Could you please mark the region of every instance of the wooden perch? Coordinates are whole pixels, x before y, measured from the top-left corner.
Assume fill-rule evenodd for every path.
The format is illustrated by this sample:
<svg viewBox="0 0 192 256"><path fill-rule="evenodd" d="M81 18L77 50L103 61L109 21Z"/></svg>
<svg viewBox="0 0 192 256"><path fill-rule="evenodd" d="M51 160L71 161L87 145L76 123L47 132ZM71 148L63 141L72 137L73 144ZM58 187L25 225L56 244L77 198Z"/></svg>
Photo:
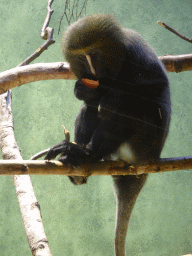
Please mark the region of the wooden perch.
<svg viewBox="0 0 192 256"><path fill-rule="evenodd" d="M18 201L24 226L28 241L33 256L44 256L42 255L50 256L52 255L50 250L43 226L40 211L40 207L35 195L30 177L27 175L14 175L13 178ZM7 93L0 95L0 146L2 153L3 159L13 159L8 161L16 161L20 162L22 159L14 134L13 120L11 106L11 93L7 91ZM0 160L3 162L8 160Z"/></svg>
<svg viewBox="0 0 192 256"><path fill-rule="evenodd" d="M172 55L160 56L159 58L163 63L168 73L169 72L173 72L180 73L178 72L188 71L192 70L192 54L184 54L182 55Z"/></svg>
<svg viewBox="0 0 192 256"><path fill-rule="evenodd" d="M17 67L0 73L0 93L2 93L8 90L24 84L41 80L60 79L74 79L76 78L73 73L69 70L69 64L65 62L58 62L54 63L44 63L32 64L27 66Z"/></svg>
<svg viewBox="0 0 192 256"><path fill-rule="evenodd" d="M36 175L56 175L79 176L83 176L110 175L139 175L145 173L158 173L167 171L186 170L192 169L192 156L186 156L188 157L168 158L163 158L156 162L151 163L147 163L139 165L129 165L123 161L102 161L92 164L84 164L76 168L71 167L67 165L64 165L59 161L30 160L17 161L5 160L0 160L0 175L21 175L25 174Z"/></svg>
<svg viewBox="0 0 192 256"><path fill-rule="evenodd" d="M70 71L69 63L65 62L56 62L54 63L44 63L32 64L27 66L17 67L0 73L0 94L5 92L8 90L24 84L41 80L62 79L76 79L75 75ZM182 55L178 55L172 56L174 55L161 56L159 57L165 66L168 73L169 72L179 72L192 70L192 54L186 54Z"/></svg>

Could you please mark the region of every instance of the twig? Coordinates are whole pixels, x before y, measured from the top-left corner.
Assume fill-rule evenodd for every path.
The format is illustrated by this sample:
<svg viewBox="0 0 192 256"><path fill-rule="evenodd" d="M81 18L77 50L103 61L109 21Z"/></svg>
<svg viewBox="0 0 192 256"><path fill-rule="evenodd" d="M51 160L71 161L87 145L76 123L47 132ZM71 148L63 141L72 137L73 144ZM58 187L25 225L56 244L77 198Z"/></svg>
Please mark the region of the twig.
<svg viewBox="0 0 192 256"><path fill-rule="evenodd" d="M41 31L41 35L40 33L42 39L47 40L49 38L48 33L48 27L51 17L51 16L54 11L54 10L51 9L51 5L54 0L49 0L47 4L47 15Z"/></svg>
<svg viewBox="0 0 192 256"><path fill-rule="evenodd" d="M70 134L68 130L62 125L65 137L65 140L69 142L70 140Z"/></svg>
<svg viewBox="0 0 192 256"><path fill-rule="evenodd" d="M47 36L48 38L46 42L41 46L32 54L25 60L17 66L20 67L26 65L27 65L35 59L40 56L43 51L47 50L47 48L51 45L55 43L55 40L52 39L53 33L54 30L51 28L47 28L46 30Z"/></svg>
<svg viewBox="0 0 192 256"><path fill-rule="evenodd" d="M70 25L72 18L74 21L78 20L81 15L82 15L83 11L85 12L84 16L85 14L86 16L86 8L88 0L84 0L83 6L82 7L80 11L78 13L79 1L80 0L74 0L73 5L71 10L70 5L70 0L66 0L65 5L64 11L60 19L59 25L58 34L60 33L61 23L63 19L63 18L65 15L68 25ZM76 11L75 15L74 16L75 9Z"/></svg>
<svg viewBox="0 0 192 256"><path fill-rule="evenodd" d="M44 23L40 34L42 39L47 40L42 46L41 46L32 54L25 60L17 66L20 67L26 65L27 65L35 59L40 56L43 51L47 50L47 48L51 45L55 43L55 39L54 41L53 36L54 29L49 27L48 27L52 13L54 12L51 8L51 4L52 4L54 0L49 0L47 4L47 15Z"/></svg>
<svg viewBox="0 0 192 256"><path fill-rule="evenodd" d="M163 27L167 29L181 38L191 43L192 43L192 39L189 38L180 33L174 29L170 26L169 26L166 24L160 21L156 22Z"/></svg>

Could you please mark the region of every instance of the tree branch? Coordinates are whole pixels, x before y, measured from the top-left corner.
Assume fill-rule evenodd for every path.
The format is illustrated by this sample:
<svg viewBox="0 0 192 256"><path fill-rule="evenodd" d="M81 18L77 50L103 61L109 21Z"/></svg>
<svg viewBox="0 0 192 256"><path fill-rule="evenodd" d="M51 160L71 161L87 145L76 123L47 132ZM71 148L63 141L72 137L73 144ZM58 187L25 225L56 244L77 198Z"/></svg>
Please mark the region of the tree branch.
<svg viewBox="0 0 192 256"><path fill-rule="evenodd" d="M180 73L178 72L188 71L192 70L192 54L184 54L182 55L171 55L159 56L159 58L163 63L168 73L169 72L173 72Z"/></svg>
<svg viewBox="0 0 192 256"><path fill-rule="evenodd" d="M174 29L170 26L169 26L166 24L160 21L156 22L163 27L170 31L184 40L189 42L192 43L192 39L189 38L180 33Z"/></svg>
<svg viewBox="0 0 192 256"><path fill-rule="evenodd" d="M40 207L35 195L31 181L30 177L27 175L14 175L13 178L18 201L25 230L29 245L33 255L44 256L42 255L50 256L52 255L50 251L47 239L44 230L41 217L40 211ZM12 112L11 99L11 92L7 92L7 93L0 95L0 145L2 152L3 159L11 159L12 162L16 161L20 162L22 159L19 148L15 139L14 132ZM23 166L23 170L28 167ZM1 160L6 161L8 160Z"/></svg>
<svg viewBox="0 0 192 256"><path fill-rule="evenodd" d="M69 64L65 62L58 62L54 63L45 63L33 64L26 66L13 68L13 69L5 71L1 73L0 74L0 94L8 90L24 84L41 80L62 79L74 79L76 78L74 74L69 70Z"/></svg>
<svg viewBox="0 0 192 256"><path fill-rule="evenodd" d="M71 9L71 5L70 0L66 0L65 3L64 11L60 19L59 25L58 34L60 33L61 23L64 16L65 16L68 24L69 26L72 20L75 21L79 19L83 12L84 10L84 14L86 17L86 8L88 0L85 0L82 7L80 11L78 9L79 5L79 1L78 0L74 0L72 7Z"/></svg>
<svg viewBox="0 0 192 256"><path fill-rule="evenodd" d="M21 63L17 66L19 67L27 65L35 59L40 56L43 51L47 50L47 48L51 45L55 43L55 40L52 39L53 33L54 30L51 28L47 28L46 30L46 34L48 38L46 42L41 46L32 54L26 59Z"/></svg>
<svg viewBox="0 0 192 256"><path fill-rule="evenodd" d="M21 175L25 174L36 175L50 175L83 176L110 175L139 175L145 173L158 173L167 171L186 170L192 169L192 156L185 156L187 157L169 158L163 158L158 161L149 163L145 163L138 165L129 165L123 161L101 161L93 164L84 164L76 168L66 165L62 164L60 161L28 160L19 161L3 160L0 161L0 175Z"/></svg>
<svg viewBox="0 0 192 256"><path fill-rule="evenodd" d="M51 4L52 4L54 0L49 0L47 4L47 15L44 23L40 34L42 39L47 41L41 46L32 54L25 60L20 64L17 66L20 67L26 65L27 65L35 59L40 56L43 51L47 50L47 48L51 45L55 43L55 39L54 41L53 36L54 29L49 27L48 27L51 17L52 13L54 12L51 8Z"/></svg>
<svg viewBox="0 0 192 256"><path fill-rule="evenodd" d="M54 0L49 0L47 4L47 15L40 34L42 39L47 40L49 38L48 27L51 17L52 13L53 15L54 10L51 9L51 6Z"/></svg>
<svg viewBox="0 0 192 256"><path fill-rule="evenodd" d="M70 71L69 63L65 62L57 62L53 63L44 63L32 64L27 66L21 67L17 67L0 73L0 94L5 92L10 89L28 83L42 80L61 79L76 79L75 75ZM163 63L168 72L179 72L192 70L192 54L185 54L183 55L175 55L160 56L159 58Z"/></svg>

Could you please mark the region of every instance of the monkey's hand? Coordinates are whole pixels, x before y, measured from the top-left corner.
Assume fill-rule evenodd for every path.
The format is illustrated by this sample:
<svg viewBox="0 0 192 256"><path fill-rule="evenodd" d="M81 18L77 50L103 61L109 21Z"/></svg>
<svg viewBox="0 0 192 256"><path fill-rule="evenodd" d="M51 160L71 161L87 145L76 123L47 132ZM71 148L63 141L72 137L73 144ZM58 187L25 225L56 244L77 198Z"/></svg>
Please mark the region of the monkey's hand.
<svg viewBox="0 0 192 256"><path fill-rule="evenodd" d="M96 88L91 88L87 86L80 80L78 80L75 85L74 92L75 95L77 99L82 100L86 102L91 102L91 104L99 104L100 96ZM87 80L89 80L88 78Z"/></svg>
<svg viewBox="0 0 192 256"><path fill-rule="evenodd" d="M64 141L52 147L47 154L45 158L45 160L50 160L56 158L57 155L61 154L60 158L58 160L62 162L63 163L68 164L75 167L79 166L79 165L89 161L89 158L90 152L85 146L72 143L65 140Z"/></svg>

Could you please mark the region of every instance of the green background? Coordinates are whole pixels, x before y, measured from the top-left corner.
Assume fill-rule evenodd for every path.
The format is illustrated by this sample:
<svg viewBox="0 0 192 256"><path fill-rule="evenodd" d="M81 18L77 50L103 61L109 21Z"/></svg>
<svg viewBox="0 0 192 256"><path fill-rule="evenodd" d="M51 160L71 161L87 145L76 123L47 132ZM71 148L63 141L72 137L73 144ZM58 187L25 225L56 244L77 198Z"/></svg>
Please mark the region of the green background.
<svg viewBox="0 0 192 256"><path fill-rule="evenodd" d="M111 177L93 177L89 178L88 184L83 186L74 186L69 182L68 177L54 176L31 176L37 198L40 204L44 227L53 255L80 256L114 256L113 248L116 206ZM150 256L176 256L192 252L192 174L188 170L158 174L151 174L138 199L131 218L129 232L127 238L127 254L131 256L135 255ZM73 123L81 102L75 99L73 92L73 81L52 80L33 83L13 89L13 113L16 138L24 160L28 159L34 154L63 140L62 123L73 135ZM120 0L107 1L99 0L88 0L87 14L102 13L113 13L123 26L137 30L156 51L158 55L192 53L192 45L184 41L157 24L158 19L168 24L188 37L192 37L192 0ZM38 48L43 42L39 35L46 15L46 0L39 1L19 0L21 1L3 0L0 4L0 42L0 70L3 71L15 67ZM191 82L192 71L180 73L169 73L172 103L172 115L170 131L166 144L162 153L162 157L174 157L190 155L192 151L192 125L191 104L192 88ZM0 176L0 256L26 256L31 255L25 234L15 193L12 178ZM34 62L52 62L63 61L60 45L62 34L57 34L60 18L64 10L65 1L55 0L52 6L54 10L50 25L55 29L54 36L56 42ZM67 25L65 17L62 22L62 32Z"/></svg>

